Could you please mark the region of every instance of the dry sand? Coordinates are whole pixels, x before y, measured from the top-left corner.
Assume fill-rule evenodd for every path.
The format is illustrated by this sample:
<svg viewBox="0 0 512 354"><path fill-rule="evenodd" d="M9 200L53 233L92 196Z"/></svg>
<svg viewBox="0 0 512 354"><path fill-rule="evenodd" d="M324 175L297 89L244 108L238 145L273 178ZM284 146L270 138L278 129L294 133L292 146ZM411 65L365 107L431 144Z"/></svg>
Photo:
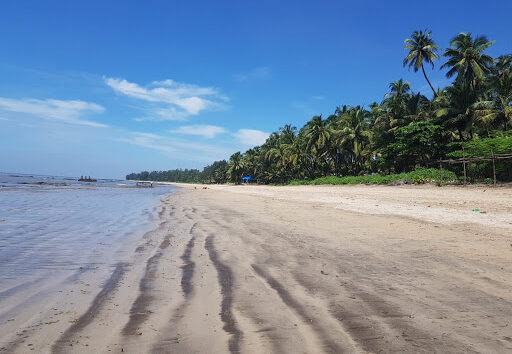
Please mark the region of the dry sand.
<svg viewBox="0 0 512 354"><path fill-rule="evenodd" d="M115 266L99 288L85 289L86 279L74 282L51 298L46 306L28 316L19 314L24 321L3 318L0 324L0 352L112 353L304 353L343 352L512 353L512 188L473 188L418 186L385 187L371 186L324 187L301 186L293 187L229 186L184 186L181 190L165 199L161 207L159 228L146 234L134 251L132 263Z"/></svg>

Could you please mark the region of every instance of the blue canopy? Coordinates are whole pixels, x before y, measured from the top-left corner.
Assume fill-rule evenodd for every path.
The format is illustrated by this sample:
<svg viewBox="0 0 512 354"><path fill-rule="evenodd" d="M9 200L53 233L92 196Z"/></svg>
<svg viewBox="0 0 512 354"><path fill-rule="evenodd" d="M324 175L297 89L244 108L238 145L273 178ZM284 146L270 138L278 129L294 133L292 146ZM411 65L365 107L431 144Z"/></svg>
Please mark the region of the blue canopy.
<svg viewBox="0 0 512 354"><path fill-rule="evenodd" d="M245 176L240 179L244 180L252 180L254 179L250 176Z"/></svg>

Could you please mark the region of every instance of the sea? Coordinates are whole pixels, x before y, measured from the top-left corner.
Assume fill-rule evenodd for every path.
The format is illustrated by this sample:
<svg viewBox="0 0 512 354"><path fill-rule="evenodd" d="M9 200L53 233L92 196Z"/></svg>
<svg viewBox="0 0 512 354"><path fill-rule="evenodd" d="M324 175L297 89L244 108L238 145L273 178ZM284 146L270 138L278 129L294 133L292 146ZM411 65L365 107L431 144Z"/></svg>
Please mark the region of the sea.
<svg viewBox="0 0 512 354"><path fill-rule="evenodd" d="M98 268L108 268L122 260L126 260L133 251L133 247L127 247L138 240L146 232L154 227L157 220L156 213L162 198L173 192L174 186L156 184L153 188L137 188L134 182L114 179L100 179L95 182L80 182L77 177L50 176L9 173L0 173L0 306L4 298L11 296L26 285L53 279L65 279L82 270Z"/></svg>

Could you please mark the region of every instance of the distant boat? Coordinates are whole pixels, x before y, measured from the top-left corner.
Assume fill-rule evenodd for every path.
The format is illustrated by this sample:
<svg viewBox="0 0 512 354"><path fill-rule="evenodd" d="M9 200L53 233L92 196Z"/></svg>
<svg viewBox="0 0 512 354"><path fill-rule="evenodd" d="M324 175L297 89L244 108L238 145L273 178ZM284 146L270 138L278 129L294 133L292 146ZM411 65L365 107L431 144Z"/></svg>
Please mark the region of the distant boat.
<svg viewBox="0 0 512 354"><path fill-rule="evenodd" d="M138 187L147 188L151 188L153 187L153 183L151 182L136 182L136 186Z"/></svg>
<svg viewBox="0 0 512 354"><path fill-rule="evenodd" d="M97 182L97 179L92 178L89 176L85 177L87 176L81 176L78 180L78 181L83 182Z"/></svg>

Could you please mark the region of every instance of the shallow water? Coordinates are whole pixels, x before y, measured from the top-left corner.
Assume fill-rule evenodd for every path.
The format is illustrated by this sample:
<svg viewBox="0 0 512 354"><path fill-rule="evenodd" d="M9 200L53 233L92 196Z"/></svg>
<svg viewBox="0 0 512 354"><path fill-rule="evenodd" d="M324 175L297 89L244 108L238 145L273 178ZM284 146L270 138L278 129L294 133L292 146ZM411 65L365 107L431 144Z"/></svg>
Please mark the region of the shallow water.
<svg viewBox="0 0 512 354"><path fill-rule="evenodd" d="M102 180L97 183L81 183L74 179L62 177L4 174L0 174L0 299L10 293L8 290L20 285L52 278L70 276L78 270L112 265L120 261L130 260L127 246L149 229L155 219L155 211L162 197L172 192L173 186L155 186L155 188L131 188L133 182L110 180ZM66 183L66 186L54 186L47 183ZM41 182L46 184L31 184Z"/></svg>

